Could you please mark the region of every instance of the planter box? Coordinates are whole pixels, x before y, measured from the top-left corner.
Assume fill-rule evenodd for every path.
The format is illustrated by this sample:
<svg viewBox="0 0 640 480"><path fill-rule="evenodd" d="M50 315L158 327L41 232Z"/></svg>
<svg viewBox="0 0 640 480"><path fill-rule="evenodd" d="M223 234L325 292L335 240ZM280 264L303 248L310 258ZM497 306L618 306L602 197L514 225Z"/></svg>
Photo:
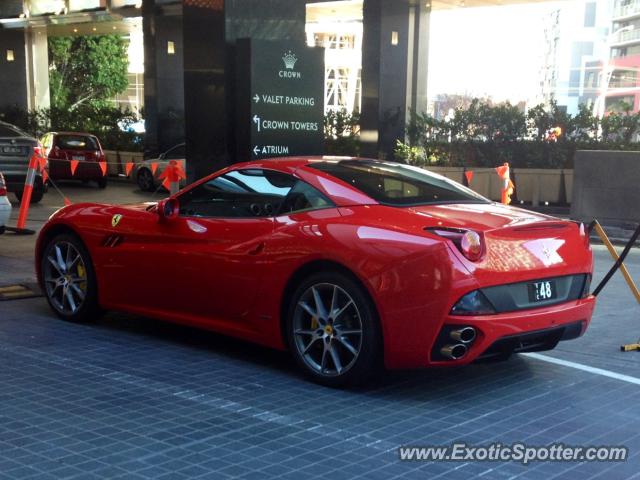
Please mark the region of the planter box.
<svg viewBox="0 0 640 480"><path fill-rule="evenodd" d="M469 169L474 173L470 188L481 195L495 201L500 201L501 197L502 181L494 168L477 168L473 169Z"/></svg>
<svg viewBox="0 0 640 480"><path fill-rule="evenodd" d="M515 179L516 192L518 200L530 203L533 206L538 206L541 202L558 203L562 200L561 196L562 190L562 169L514 169L513 175Z"/></svg>
<svg viewBox="0 0 640 480"><path fill-rule="evenodd" d="M564 181L566 197L567 204L572 204L573 192L573 169L563 169L564 177Z"/></svg>
<svg viewBox="0 0 640 480"><path fill-rule="evenodd" d="M565 189L567 202L571 203L573 188L573 169L512 169L512 175L518 200L537 206L541 203L547 202L556 204L562 201L562 187ZM474 174L470 188L483 196L495 201L500 201L503 183L494 168L469 168ZM428 170L460 183L464 185L464 167L423 167Z"/></svg>
<svg viewBox="0 0 640 480"><path fill-rule="evenodd" d="M464 170L462 167L426 167L427 170L445 177L449 179L457 182L463 184Z"/></svg>
<svg viewBox="0 0 640 480"><path fill-rule="evenodd" d="M115 176L125 173L125 164L129 162L138 163L143 162L144 157L142 152L132 152L112 151L106 150L104 151L108 165L108 169L107 171L109 176Z"/></svg>

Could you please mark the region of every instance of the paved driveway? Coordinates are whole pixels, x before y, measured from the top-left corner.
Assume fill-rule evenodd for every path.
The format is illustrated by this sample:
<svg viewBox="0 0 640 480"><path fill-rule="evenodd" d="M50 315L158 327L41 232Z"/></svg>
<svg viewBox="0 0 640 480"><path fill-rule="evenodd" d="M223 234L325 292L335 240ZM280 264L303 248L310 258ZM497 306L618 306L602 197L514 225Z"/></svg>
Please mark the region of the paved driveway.
<svg viewBox="0 0 640 480"><path fill-rule="evenodd" d="M640 353L619 353L619 345L640 337L640 309L618 275L601 296L592 326L584 337L538 357L521 355L506 363L480 364L462 368L386 374L365 388L343 391L315 386L300 378L288 356L228 338L130 315L111 313L93 325L75 325L55 319L42 298L0 303L0 479L30 478L217 479L233 478L278 479L326 478L407 479L530 478L605 479L638 478L640 445ZM626 445L632 457L625 463L536 463L526 466L517 463L471 462L399 462L399 445L445 445L458 440L473 444L524 442L535 446L559 442L571 445ZM33 237L8 236L0 237L0 284L32 277ZM150 198L125 184L113 185L102 193L81 186L67 187L69 196L127 202ZM50 193L42 206L33 209L31 224L35 229L60 203ZM599 278L611 264L603 247L595 247ZM631 272L640 280L640 250L630 254Z"/></svg>

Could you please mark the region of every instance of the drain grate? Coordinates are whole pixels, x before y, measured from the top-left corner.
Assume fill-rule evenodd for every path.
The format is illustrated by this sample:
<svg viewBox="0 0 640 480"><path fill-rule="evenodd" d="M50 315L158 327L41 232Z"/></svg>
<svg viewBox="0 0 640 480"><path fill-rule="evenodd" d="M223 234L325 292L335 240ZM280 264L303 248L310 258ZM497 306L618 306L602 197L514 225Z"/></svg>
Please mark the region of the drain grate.
<svg viewBox="0 0 640 480"><path fill-rule="evenodd" d="M17 300L38 297L43 295L39 286L34 283L26 283L22 284L5 286L0 287L0 301Z"/></svg>

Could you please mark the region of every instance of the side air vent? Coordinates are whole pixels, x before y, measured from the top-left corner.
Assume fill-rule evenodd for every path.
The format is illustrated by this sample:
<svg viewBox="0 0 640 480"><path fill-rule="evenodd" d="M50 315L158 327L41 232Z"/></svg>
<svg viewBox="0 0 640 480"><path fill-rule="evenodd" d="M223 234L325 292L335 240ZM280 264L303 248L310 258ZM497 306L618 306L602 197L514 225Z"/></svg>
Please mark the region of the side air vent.
<svg viewBox="0 0 640 480"><path fill-rule="evenodd" d="M106 237L105 237L103 241L102 242L102 246L105 247L109 248L113 248L117 246L122 243L123 239L124 238L120 235L110 235Z"/></svg>

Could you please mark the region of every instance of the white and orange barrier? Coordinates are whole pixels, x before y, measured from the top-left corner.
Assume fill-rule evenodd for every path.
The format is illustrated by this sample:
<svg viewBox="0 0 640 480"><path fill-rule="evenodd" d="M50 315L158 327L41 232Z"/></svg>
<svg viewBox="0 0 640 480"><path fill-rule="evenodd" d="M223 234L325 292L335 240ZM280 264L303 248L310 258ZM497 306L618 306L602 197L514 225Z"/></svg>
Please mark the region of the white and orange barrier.
<svg viewBox="0 0 640 480"><path fill-rule="evenodd" d="M171 160L168 165L166 169L160 174L159 179L163 179L162 185L173 195L180 190L180 180L187 178L182 163L175 160Z"/></svg>
<svg viewBox="0 0 640 480"><path fill-rule="evenodd" d="M510 169L508 163L504 163L503 166L497 167L495 169L499 176L503 180L503 184L501 198L501 203L507 205L511 204L511 196L514 192L514 185L510 178Z"/></svg>
<svg viewBox="0 0 640 480"><path fill-rule="evenodd" d="M21 202L15 233L24 233L31 234L36 232L34 232L25 228L35 180L36 176L41 164L40 157L41 157L40 152L36 150L30 159L24 187Z"/></svg>

